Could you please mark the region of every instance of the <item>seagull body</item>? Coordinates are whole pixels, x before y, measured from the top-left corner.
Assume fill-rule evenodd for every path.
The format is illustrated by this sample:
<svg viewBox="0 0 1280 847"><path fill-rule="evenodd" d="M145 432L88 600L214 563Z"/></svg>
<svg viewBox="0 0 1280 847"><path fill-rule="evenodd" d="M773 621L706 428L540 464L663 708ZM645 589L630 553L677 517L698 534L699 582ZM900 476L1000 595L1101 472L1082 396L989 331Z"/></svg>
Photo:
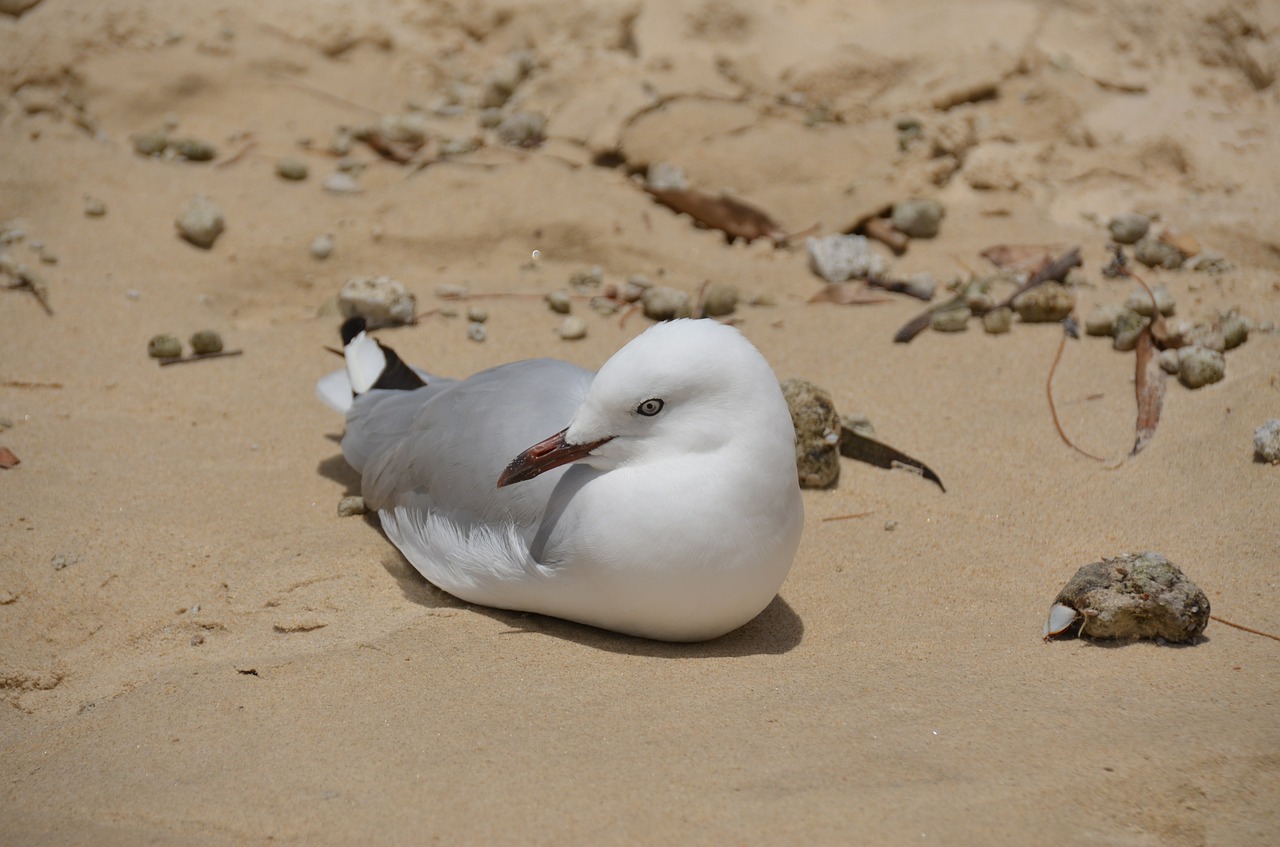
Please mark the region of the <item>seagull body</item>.
<svg viewBox="0 0 1280 847"><path fill-rule="evenodd" d="M366 506L378 512L385 533L426 580L465 601L493 607L541 613L633 635L672 641L703 641L729 632L755 617L775 596L794 560L803 521L790 416L776 378L765 359L737 330L711 321L684 320L655 325L612 356L596 374L561 361L540 359L501 365L458 382L411 371L426 384L407 390L379 387L374 369L392 370L399 357L361 332L345 332L348 370L325 378L318 387L321 398L338 408L349 402L342 449L349 463L360 473ZM342 378L357 391L342 395Z"/></svg>

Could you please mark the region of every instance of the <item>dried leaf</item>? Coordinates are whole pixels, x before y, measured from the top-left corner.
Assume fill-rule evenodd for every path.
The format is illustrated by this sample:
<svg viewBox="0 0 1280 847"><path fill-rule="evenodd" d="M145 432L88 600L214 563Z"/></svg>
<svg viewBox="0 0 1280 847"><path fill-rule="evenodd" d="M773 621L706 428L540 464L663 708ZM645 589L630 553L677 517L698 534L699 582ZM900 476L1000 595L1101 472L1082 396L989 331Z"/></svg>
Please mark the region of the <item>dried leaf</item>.
<svg viewBox="0 0 1280 847"><path fill-rule="evenodd" d="M887 469L901 466L913 469L925 478L937 484L945 494L945 488L939 477L923 463L889 446L860 434L847 427L842 427L839 445L839 449L842 456Z"/></svg>
<svg viewBox="0 0 1280 847"><path fill-rule="evenodd" d="M1050 263L1059 247L1046 245L1006 245L1002 244L989 247L978 254L989 261L998 268L1031 274L1035 274Z"/></svg>
<svg viewBox="0 0 1280 847"><path fill-rule="evenodd" d="M13 467L20 463L20 459L6 447L0 447L0 469L8 469Z"/></svg>
<svg viewBox="0 0 1280 847"><path fill-rule="evenodd" d="M1167 230L1159 236L1159 240L1175 248L1185 259L1198 255L1202 249L1196 237L1188 233L1181 233Z"/></svg>
<svg viewBox="0 0 1280 847"><path fill-rule="evenodd" d="M892 302L891 298L872 293L864 284L843 282L827 284L809 299L808 303L831 303L839 305L862 305Z"/></svg>
<svg viewBox="0 0 1280 847"><path fill-rule="evenodd" d="M780 245L788 242L788 236L778 224L763 211L725 195L715 196L693 189L661 189L645 188L656 200L676 212L687 214L706 227L723 231L730 239L743 238L749 242L765 236Z"/></svg>
<svg viewBox="0 0 1280 847"><path fill-rule="evenodd" d="M1150 443L1153 438L1160 418L1166 383L1166 375L1159 365L1155 342L1151 328L1147 326L1139 335L1136 350L1136 373L1135 388L1137 407L1135 442L1129 456L1135 456Z"/></svg>

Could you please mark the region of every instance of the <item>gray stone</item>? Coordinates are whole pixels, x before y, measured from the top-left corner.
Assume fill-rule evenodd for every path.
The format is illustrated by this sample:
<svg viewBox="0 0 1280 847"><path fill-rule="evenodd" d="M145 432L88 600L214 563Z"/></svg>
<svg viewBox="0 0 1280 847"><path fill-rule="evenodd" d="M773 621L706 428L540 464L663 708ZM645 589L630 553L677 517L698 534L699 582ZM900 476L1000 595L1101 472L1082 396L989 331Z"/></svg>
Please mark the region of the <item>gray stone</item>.
<svg viewBox="0 0 1280 847"><path fill-rule="evenodd" d="M1193 389L1218 382L1225 377L1225 358L1221 352L1197 345L1179 349L1179 379L1184 386Z"/></svg>
<svg viewBox="0 0 1280 847"><path fill-rule="evenodd" d="M1182 254L1173 246L1156 238L1146 237L1137 242L1134 248L1134 253L1136 260L1148 267L1161 267L1167 269L1176 269L1181 268L1184 260Z"/></svg>
<svg viewBox="0 0 1280 847"><path fill-rule="evenodd" d="M945 209L942 204L934 200L908 200L894 205L891 218L894 228L910 237L925 239L935 237L939 231L941 221L945 215Z"/></svg>
<svg viewBox="0 0 1280 847"><path fill-rule="evenodd" d="M861 235L836 235L806 238L806 245L811 269L826 281L836 283L854 279L863 279L884 274L887 269L885 261L873 251L867 239Z"/></svg>
<svg viewBox="0 0 1280 847"><path fill-rule="evenodd" d="M679 318L690 317L691 311L688 294L677 289L666 287L654 287L645 291L642 298L642 306L645 317L657 321L664 321Z"/></svg>
<svg viewBox="0 0 1280 847"><path fill-rule="evenodd" d="M226 227L222 213L210 199L202 195L196 195L188 201L186 206L175 220L175 224L181 237L193 245L205 249L210 249Z"/></svg>
<svg viewBox="0 0 1280 847"><path fill-rule="evenodd" d="M306 162L298 159L290 158L282 158L276 162L276 174L281 178L292 181L298 181L305 180L309 173L309 168Z"/></svg>
<svg viewBox="0 0 1280 847"><path fill-rule="evenodd" d="M1150 219L1143 215L1129 212L1114 216L1108 223L1108 229L1112 238L1116 243L1128 245L1136 243L1146 235L1150 226Z"/></svg>

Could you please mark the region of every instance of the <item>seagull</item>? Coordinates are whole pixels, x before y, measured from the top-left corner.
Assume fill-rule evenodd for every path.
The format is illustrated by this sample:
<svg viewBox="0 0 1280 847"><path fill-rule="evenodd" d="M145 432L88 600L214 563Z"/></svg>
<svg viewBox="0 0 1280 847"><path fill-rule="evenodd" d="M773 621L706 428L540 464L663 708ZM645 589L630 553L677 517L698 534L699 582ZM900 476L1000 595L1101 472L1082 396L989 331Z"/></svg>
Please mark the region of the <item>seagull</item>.
<svg viewBox="0 0 1280 847"><path fill-rule="evenodd" d="M416 370L367 333L363 319L353 317L342 326L346 367L319 380L319 399L347 416L341 450L360 475L365 506L378 513L384 533L428 582L467 602L502 609L532 612L655 640L687 642L714 639L749 622L773 600L792 565L804 524L792 421L778 381L765 358L737 329L711 320L676 320L654 325L611 356L597 373L551 358L506 363L459 381Z"/></svg>

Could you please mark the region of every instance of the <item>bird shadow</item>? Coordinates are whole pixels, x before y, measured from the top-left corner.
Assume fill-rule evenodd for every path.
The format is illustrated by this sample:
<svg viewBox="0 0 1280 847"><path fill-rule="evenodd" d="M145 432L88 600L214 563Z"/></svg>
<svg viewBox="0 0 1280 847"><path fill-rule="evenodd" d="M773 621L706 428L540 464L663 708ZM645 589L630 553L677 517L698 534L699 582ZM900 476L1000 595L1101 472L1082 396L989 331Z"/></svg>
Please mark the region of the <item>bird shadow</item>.
<svg viewBox="0 0 1280 847"><path fill-rule="evenodd" d="M692 643L663 642L616 633L590 626L534 613L503 610L471 604L454 597L426 580L399 552L384 557L382 565L395 580L408 601L427 608L466 610L487 616L510 627L503 635L539 634L618 654L662 658L725 658L787 653L801 643L804 630L802 619L779 594L759 615L738 629L711 641Z"/></svg>
<svg viewBox="0 0 1280 847"><path fill-rule="evenodd" d="M318 462L317 470L320 475L343 486L345 490L342 496L359 495L361 488L361 475L348 464L343 454L339 453ZM340 441L340 437L333 440Z"/></svg>

